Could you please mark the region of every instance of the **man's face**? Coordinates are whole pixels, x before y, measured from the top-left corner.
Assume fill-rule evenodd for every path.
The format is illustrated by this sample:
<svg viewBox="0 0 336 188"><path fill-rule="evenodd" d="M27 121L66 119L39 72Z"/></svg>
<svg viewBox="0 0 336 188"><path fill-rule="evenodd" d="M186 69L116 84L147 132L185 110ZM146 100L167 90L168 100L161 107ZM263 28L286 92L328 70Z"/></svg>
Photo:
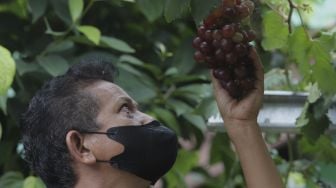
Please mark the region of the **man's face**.
<svg viewBox="0 0 336 188"><path fill-rule="evenodd" d="M100 125L99 132L106 132L109 128L113 127L131 125L142 125L151 122L153 118L139 111L137 107L137 103L122 89L118 86L112 83L104 81L97 81L85 89L88 91L95 97L98 99L99 104L100 108L100 112L98 113L96 121ZM123 152L124 146L117 142L110 139L105 135L86 135L93 138L90 138L93 150L95 156L101 160L109 160L113 157Z"/></svg>

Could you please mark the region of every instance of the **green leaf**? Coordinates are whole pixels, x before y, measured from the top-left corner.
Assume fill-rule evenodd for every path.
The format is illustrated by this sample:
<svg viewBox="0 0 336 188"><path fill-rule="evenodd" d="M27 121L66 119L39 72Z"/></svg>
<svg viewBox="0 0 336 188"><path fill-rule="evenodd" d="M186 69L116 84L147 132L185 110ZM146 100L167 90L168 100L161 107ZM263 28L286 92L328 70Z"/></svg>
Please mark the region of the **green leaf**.
<svg viewBox="0 0 336 188"><path fill-rule="evenodd" d="M69 8L71 16L73 22L76 22L80 17L82 13L84 7L84 3L83 0L69 0Z"/></svg>
<svg viewBox="0 0 336 188"><path fill-rule="evenodd" d="M183 42L174 53L172 64L176 67L179 72L179 73L186 74L190 72L195 66L196 64L194 60L192 59L194 50L192 49L190 45L192 42L191 38Z"/></svg>
<svg viewBox="0 0 336 188"><path fill-rule="evenodd" d="M321 135L318 140L314 142L310 142L307 138L308 137L303 137L299 142L299 148L302 153L308 155L312 155L315 159L316 160L320 160L333 163L336 163L336 148L331 139L325 135Z"/></svg>
<svg viewBox="0 0 336 188"><path fill-rule="evenodd" d="M166 174L164 178L167 180L168 184L168 188L175 188L177 187L182 188L187 187L184 179L185 175L193 168L198 165L198 153L194 151L189 151L181 149L178 153L176 161L172 169Z"/></svg>
<svg viewBox="0 0 336 188"><path fill-rule="evenodd" d="M233 165L236 160L236 156L232 149L231 148L231 143L229 138L227 134L225 133L217 133L213 139L211 146L210 153L210 164L212 164L220 162L224 162L225 168L226 168L225 172L230 172L230 170L233 166Z"/></svg>
<svg viewBox="0 0 336 188"><path fill-rule="evenodd" d="M324 115L318 119L315 119L314 114L311 113L309 109L308 110L306 113L306 116L309 121L308 124L303 127L302 128L302 133L307 137L308 141L309 141L312 143L316 142L316 141L328 128L330 124L330 121L327 115Z"/></svg>
<svg viewBox="0 0 336 188"><path fill-rule="evenodd" d="M24 74L29 72L40 71L41 69L41 68L38 64L34 64L30 63L31 64L26 63L21 60L17 60L16 62L16 66L18 73L20 76L24 75Z"/></svg>
<svg viewBox="0 0 336 188"><path fill-rule="evenodd" d="M116 83L122 87L128 94L138 102L140 103L145 102L152 101L153 99L156 95L155 88L152 88L150 84L145 84L144 81L126 71L121 69L119 75L116 79Z"/></svg>
<svg viewBox="0 0 336 188"><path fill-rule="evenodd" d="M131 47L125 42L119 39L112 37L102 36L101 39L101 44L105 46L113 49L116 50L127 53L134 53L135 51L136 50Z"/></svg>
<svg viewBox="0 0 336 188"><path fill-rule="evenodd" d="M100 41L101 35L101 33L99 29L93 26L87 25L81 25L83 26L78 26L77 29L82 33L91 41L95 44L98 45Z"/></svg>
<svg viewBox="0 0 336 188"><path fill-rule="evenodd" d="M0 109L5 113L3 114L7 114L7 96L5 95L1 96L0 97Z"/></svg>
<svg viewBox="0 0 336 188"><path fill-rule="evenodd" d="M215 7L221 3L221 0L191 0L191 12L193 17L196 24L199 25L203 20L214 8Z"/></svg>
<svg viewBox="0 0 336 188"><path fill-rule="evenodd" d="M50 44L49 44L46 50L46 52L50 53L61 52L68 50L69 50L74 47L74 42L69 40L63 40L61 41L54 42Z"/></svg>
<svg viewBox="0 0 336 188"><path fill-rule="evenodd" d="M212 116L217 114L218 113L218 109L217 104L213 97L208 97L210 98L204 98L199 104L196 108L194 112L194 113L202 115L205 119L207 119Z"/></svg>
<svg viewBox="0 0 336 188"><path fill-rule="evenodd" d="M330 51L331 50L336 49L336 37L335 33L332 33L322 32L320 37L319 38L321 44L326 51Z"/></svg>
<svg viewBox="0 0 336 188"><path fill-rule="evenodd" d="M166 0L164 12L164 15L167 22L170 22L178 18L181 18L185 12L189 9L190 5L190 0Z"/></svg>
<svg viewBox="0 0 336 188"><path fill-rule="evenodd" d="M189 113L193 111L193 108L191 106L184 102L180 100L170 99L168 99L167 104L170 108L174 110L177 115L178 116L179 116L185 113Z"/></svg>
<svg viewBox="0 0 336 188"><path fill-rule="evenodd" d="M40 178L32 176L30 176L26 178L23 183L23 188L44 188L46 187L43 182L42 182Z"/></svg>
<svg viewBox="0 0 336 188"><path fill-rule="evenodd" d="M0 121L0 141L2 137L2 125ZM0 100L1 100L1 99L0 98Z"/></svg>
<svg viewBox="0 0 336 188"><path fill-rule="evenodd" d="M307 55L312 44L308 37L307 36L303 27L298 27L300 28L295 29L293 33L289 36L288 41L289 46L288 47L288 52L291 59L298 63L301 74L303 75L308 74L306 73L310 71L310 66L308 62L309 60Z"/></svg>
<svg viewBox="0 0 336 188"><path fill-rule="evenodd" d="M0 179L0 187L3 188L22 188L23 184L23 175L19 172L6 172Z"/></svg>
<svg viewBox="0 0 336 188"><path fill-rule="evenodd" d="M309 103L313 103L317 101L321 96L321 93L319 89L318 88L318 87L317 83L314 83L314 84L310 86L309 90L309 94L308 99Z"/></svg>
<svg viewBox="0 0 336 188"><path fill-rule="evenodd" d="M127 62L134 65L144 65L144 62L143 62L139 59L133 56L129 55L122 55L121 57L120 55L118 62Z"/></svg>
<svg viewBox="0 0 336 188"><path fill-rule="evenodd" d="M180 132L180 129L177 122L176 118L173 113L168 110L158 107L156 107L152 110L154 114L156 114L157 117L165 123L166 123L166 125L173 129L179 136Z"/></svg>
<svg viewBox="0 0 336 188"><path fill-rule="evenodd" d="M307 118L307 114L306 116L309 107L309 103L306 102L299 117L296 119L296 123L295 123L297 127L302 127L308 124L309 123L309 119Z"/></svg>
<svg viewBox="0 0 336 188"><path fill-rule="evenodd" d="M335 94L336 92L336 72L334 68L331 63L331 57L328 51L325 50L322 45L319 41L313 41L312 46L309 53L310 57L311 57L312 71L313 78L317 81L318 85L322 92L331 94Z"/></svg>
<svg viewBox="0 0 336 188"><path fill-rule="evenodd" d="M45 12L47 7L48 1L49 0L28 0L29 5L31 10L31 12L33 16L33 23L34 23L43 15L44 15Z"/></svg>
<svg viewBox="0 0 336 188"><path fill-rule="evenodd" d="M49 56L45 56L37 58L37 59L39 63L49 74L53 76L57 76L65 73L69 67L68 63L65 59L60 56L54 55L47 55Z"/></svg>
<svg viewBox="0 0 336 188"><path fill-rule="evenodd" d="M165 0L137 0L137 4L142 13L143 13L150 22L152 22L159 18L162 14L163 12L164 4Z"/></svg>
<svg viewBox="0 0 336 188"><path fill-rule="evenodd" d="M336 164L334 163L329 163L319 162L319 166L318 164L320 171L321 178L324 182L325 181L335 184L333 185L336 185L336 181L335 177L336 171Z"/></svg>
<svg viewBox="0 0 336 188"><path fill-rule="evenodd" d="M262 45L265 50L270 50L279 49L283 47L287 44L288 36L289 34L287 25L284 21L282 17L275 12L273 11L269 11L263 14L263 36Z"/></svg>
<svg viewBox="0 0 336 188"><path fill-rule="evenodd" d="M15 68L16 68L14 59L12 58L11 54L7 49L0 45L0 95L4 95L6 94L8 89L11 85L13 81L15 74Z"/></svg>
<svg viewBox="0 0 336 188"><path fill-rule="evenodd" d="M49 0L50 4L51 3L54 10L57 16L69 26L72 24L72 19L70 14L69 5L69 0Z"/></svg>
<svg viewBox="0 0 336 188"><path fill-rule="evenodd" d="M203 132L206 130L206 124L203 118L202 117L202 116L194 114L183 114L183 117L189 122Z"/></svg>

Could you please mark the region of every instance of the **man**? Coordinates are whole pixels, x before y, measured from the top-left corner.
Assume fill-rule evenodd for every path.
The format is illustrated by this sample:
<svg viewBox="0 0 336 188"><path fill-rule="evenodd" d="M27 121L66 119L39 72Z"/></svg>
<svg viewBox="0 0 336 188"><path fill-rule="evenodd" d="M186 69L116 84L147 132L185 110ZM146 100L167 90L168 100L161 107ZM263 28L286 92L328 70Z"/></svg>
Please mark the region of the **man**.
<svg viewBox="0 0 336 188"><path fill-rule="evenodd" d="M176 135L151 117L139 111L136 102L121 88L113 83L114 69L110 63L99 61L90 61L73 65L66 74L52 79L33 97L28 109L22 118L22 132L26 158L32 168L42 179L49 188L137 188L145 188L153 184L171 168L176 158L177 150L177 142ZM257 122L257 117L261 104L263 92L263 71L255 51L253 50L250 55L256 62L258 79L255 90L242 101L233 100L220 85L217 80L213 78L214 92L220 112L225 122L226 128L240 158L248 188L278 188L283 187L280 178L263 142Z"/></svg>

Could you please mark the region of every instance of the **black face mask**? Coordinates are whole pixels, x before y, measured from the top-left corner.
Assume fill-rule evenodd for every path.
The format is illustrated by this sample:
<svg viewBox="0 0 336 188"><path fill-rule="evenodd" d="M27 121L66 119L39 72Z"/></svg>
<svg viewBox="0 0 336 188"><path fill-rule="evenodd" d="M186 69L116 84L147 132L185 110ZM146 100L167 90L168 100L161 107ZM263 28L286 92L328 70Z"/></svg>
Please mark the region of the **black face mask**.
<svg viewBox="0 0 336 188"><path fill-rule="evenodd" d="M111 139L120 143L124 146L124 152L112 158L108 161L101 160L97 160L97 162L108 162L113 166L119 169L127 171L149 181L153 184L169 170L173 165L177 156L177 137L173 131L162 125L156 120L144 125L136 125L112 127L105 132L85 132L83 133L106 134Z"/></svg>

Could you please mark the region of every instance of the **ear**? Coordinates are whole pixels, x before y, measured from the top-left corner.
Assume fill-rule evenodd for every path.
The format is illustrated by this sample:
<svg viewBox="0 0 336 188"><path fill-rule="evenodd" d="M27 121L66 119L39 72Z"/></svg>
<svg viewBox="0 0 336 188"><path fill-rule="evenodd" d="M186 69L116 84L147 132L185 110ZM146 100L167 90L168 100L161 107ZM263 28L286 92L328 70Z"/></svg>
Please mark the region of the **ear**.
<svg viewBox="0 0 336 188"><path fill-rule="evenodd" d="M88 164L92 164L96 162L96 158L90 148L85 147L84 141L85 137L78 132L79 131L72 130L68 132L66 136L66 144L69 152L73 159L78 162Z"/></svg>

